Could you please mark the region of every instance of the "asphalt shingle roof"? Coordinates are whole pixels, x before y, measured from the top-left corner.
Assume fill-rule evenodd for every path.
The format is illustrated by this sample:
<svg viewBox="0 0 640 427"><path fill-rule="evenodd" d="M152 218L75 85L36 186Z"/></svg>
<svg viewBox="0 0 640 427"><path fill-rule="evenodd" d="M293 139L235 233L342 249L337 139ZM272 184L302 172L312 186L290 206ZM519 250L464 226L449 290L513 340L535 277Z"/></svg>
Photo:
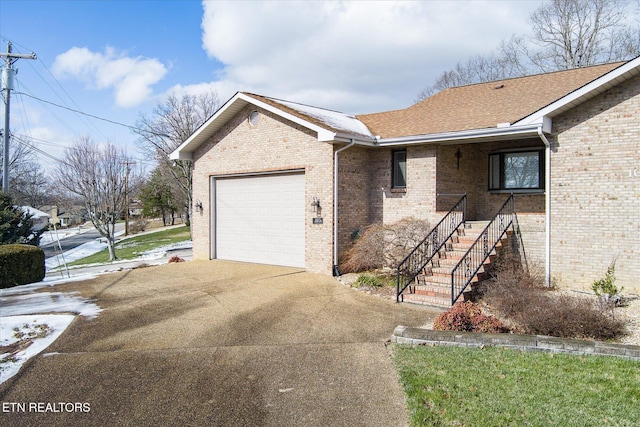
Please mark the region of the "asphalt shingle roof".
<svg viewBox="0 0 640 427"><path fill-rule="evenodd" d="M514 123L578 89L623 64L615 63L490 82L446 89L406 109L356 116L367 125L373 134L385 138L453 132L475 129L494 128L500 123Z"/></svg>

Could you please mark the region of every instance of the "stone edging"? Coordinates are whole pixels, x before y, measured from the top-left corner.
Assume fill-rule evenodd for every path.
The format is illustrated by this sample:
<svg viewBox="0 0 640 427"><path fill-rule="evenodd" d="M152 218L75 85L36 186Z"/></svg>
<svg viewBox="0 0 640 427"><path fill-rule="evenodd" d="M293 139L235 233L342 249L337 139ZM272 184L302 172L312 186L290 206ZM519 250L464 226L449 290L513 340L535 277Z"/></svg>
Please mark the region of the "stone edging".
<svg viewBox="0 0 640 427"><path fill-rule="evenodd" d="M441 331L419 328L412 328L404 326L397 326L392 335L391 342L400 344L453 346L481 348L486 347L500 347L526 351L532 351L569 354L574 355L602 355L613 356L640 361L640 346L594 341L567 339L545 336L508 334L496 334L449 331Z"/></svg>

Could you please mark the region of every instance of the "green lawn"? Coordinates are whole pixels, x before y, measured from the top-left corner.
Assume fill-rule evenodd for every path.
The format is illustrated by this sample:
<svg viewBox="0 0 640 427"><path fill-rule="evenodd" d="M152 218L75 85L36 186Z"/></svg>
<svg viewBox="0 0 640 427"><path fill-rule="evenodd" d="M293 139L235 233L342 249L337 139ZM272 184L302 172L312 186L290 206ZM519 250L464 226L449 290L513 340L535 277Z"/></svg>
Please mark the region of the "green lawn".
<svg viewBox="0 0 640 427"><path fill-rule="evenodd" d="M406 394L412 426L522 426L636 426L640 425L640 362L611 357L556 355L548 353L532 353L496 348L475 349L451 347L395 346L394 359Z"/></svg>
<svg viewBox="0 0 640 427"><path fill-rule="evenodd" d="M128 238L115 244L116 254L119 260L134 259L143 253L148 250L174 243L182 242L190 239L190 227L184 226ZM69 264L71 266L109 262L108 249L81 259L75 261Z"/></svg>

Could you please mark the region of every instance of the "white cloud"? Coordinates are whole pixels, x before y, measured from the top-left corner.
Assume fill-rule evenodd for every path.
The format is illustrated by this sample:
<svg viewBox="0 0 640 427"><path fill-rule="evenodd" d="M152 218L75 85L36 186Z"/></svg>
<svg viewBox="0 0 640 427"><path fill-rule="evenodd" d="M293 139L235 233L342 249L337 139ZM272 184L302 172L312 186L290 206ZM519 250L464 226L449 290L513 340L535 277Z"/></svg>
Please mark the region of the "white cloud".
<svg viewBox="0 0 640 427"><path fill-rule="evenodd" d="M433 82L440 73L472 55L492 53L501 40L526 31L528 15L541 1L478 1L324 2L223 2L203 1L202 39L204 51L225 65L216 87L224 89L220 94L224 99L237 91L249 91L354 113L361 113L403 107L412 103L421 88Z"/></svg>
<svg viewBox="0 0 640 427"><path fill-rule="evenodd" d="M89 87L95 89L113 89L115 93L115 101L118 106L127 108L139 105L147 100L153 92L151 87L165 77L167 69L159 60L140 57L129 57L108 46L103 53L93 52L86 48L73 47L66 52L57 56L52 67L55 76L61 78L72 76L79 79Z"/></svg>

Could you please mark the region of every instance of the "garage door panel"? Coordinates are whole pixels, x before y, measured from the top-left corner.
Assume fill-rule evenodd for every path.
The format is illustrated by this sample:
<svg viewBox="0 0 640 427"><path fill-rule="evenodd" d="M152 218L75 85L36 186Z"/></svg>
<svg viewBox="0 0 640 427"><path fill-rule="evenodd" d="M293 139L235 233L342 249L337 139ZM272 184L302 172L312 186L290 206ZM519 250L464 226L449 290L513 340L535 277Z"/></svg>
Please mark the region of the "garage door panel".
<svg viewBox="0 0 640 427"><path fill-rule="evenodd" d="M216 179L216 207L215 211L216 237L216 257L222 259L291 266L304 267L304 174L265 175L236 178Z"/></svg>

